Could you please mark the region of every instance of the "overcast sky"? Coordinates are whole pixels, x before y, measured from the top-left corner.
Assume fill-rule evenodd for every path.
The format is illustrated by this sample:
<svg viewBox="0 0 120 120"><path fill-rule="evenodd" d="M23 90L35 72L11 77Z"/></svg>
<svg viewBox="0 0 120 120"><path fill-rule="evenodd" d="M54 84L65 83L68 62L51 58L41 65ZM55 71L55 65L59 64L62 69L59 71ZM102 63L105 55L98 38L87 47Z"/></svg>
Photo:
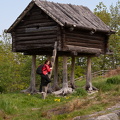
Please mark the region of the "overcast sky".
<svg viewBox="0 0 120 120"><path fill-rule="evenodd" d="M32 0L0 0L0 35L4 29L8 29L11 25L21 13L27 6L31 1ZM98 6L99 2L103 2L107 7L108 9L109 7L109 6L113 4L113 5L117 4L115 3L119 1L117 0L47 0L50 1L61 3L69 3L77 5L81 5L86 6L92 11L93 11L97 4Z"/></svg>

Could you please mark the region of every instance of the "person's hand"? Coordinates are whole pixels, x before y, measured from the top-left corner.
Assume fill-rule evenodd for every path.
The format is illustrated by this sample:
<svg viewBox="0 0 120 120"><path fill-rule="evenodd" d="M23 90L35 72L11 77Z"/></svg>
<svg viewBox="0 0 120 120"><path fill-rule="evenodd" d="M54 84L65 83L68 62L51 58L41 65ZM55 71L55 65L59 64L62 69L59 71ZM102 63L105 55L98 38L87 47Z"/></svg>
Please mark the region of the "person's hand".
<svg viewBox="0 0 120 120"><path fill-rule="evenodd" d="M54 68L51 67L50 69L52 70Z"/></svg>

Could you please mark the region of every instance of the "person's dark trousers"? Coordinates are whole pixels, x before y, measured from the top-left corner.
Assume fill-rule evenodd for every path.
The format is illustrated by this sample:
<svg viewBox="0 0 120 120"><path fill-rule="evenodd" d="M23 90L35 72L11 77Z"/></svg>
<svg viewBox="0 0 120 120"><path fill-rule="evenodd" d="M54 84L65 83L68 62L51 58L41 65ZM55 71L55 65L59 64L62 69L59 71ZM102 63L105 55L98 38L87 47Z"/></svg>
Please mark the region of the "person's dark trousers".
<svg viewBox="0 0 120 120"><path fill-rule="evenodd" d="M46 75L42 74L41 77L41 82L39 92L42 92L42 88L43 86L47 86L47 84L51 82L51 81L48 76L49 75Z"/></svg>

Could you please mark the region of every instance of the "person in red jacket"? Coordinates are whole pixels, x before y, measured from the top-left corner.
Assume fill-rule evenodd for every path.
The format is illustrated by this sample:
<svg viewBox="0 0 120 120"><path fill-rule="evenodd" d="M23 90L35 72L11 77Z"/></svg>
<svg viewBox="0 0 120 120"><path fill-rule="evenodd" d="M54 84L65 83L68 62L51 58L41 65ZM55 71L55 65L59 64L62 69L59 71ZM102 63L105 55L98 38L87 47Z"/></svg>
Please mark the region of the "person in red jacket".
<svg viewBox="0 0 120 120"><path fill-rule="evenodd" d="M51 81L48 76L49 72L50 74L51 68L52 70L51 64L49 60L46 60L44 64L42 69L41 82L39 92L42 92L42 88L43 86L47 86L49 82L50 84Z"/></svg>

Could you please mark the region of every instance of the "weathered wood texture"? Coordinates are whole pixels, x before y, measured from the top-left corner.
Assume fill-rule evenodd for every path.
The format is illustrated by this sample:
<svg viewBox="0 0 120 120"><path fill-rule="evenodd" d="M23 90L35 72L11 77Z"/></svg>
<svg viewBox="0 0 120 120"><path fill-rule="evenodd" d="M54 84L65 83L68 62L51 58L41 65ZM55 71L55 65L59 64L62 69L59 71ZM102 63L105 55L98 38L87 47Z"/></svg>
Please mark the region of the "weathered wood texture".
<svg viewBox="0 0 120 120"><path fill-rule="evenodd" d="M65 56L63 56L63 87L65 83L66 86L67 84L66 88L67 86L68 88L68 78L67 74L68 76L67 71L67 57Z"/></svg>
<svg viewBox="0 0 120 120"><path fill-rule="evenodd" d="M56 3L45 1L36 0L35 2L37 5L38 6L48 14L56 21L60 24L60 22L63 26L66 22L69 23L77 25L84 27L90 28L94 28L99 29L97 28L104 30L110 30L110 28L106 25L96 16L86 7L77 5L65 4Z"/></svg>
<svg viewBox="0 0 120 120"><path fill-rule="evenodd" d="M91 75L91 57L88 57L87 60L87 69L86 82L86 90L92 90L92 85L91 78L92 80Z"/></svg>
<svg viewBox="0 0 120 120"><path fill-rule="evenodd" d="M18 25L15 29L14 31L13 38L15 42L15 44L13 44L13 51L20 52L22 52L37 49L43 49L52 50L54 46L55 41L57 41L57 37L59 36L59 29L58 24L54 21L41 10L36 6L34 6L29 12Z"/></svg>
<svg viewBox="0 0 120 120"><path fill-rule="evenodd" d="M93 35L91 35L89 31L84 32L82 31L71 31L73 32L66 31L65 35L66 40L65 42L66 46L72 45L72 46L76 47L76 48L73 49L74 51L75 49L76 51L77 45L79 47L89 48L88 49L90 53L90 51L89 47L90 48L98 50L101 50L101 52L104 52L105 48L104 46L105 42L105 36L97 33ZM77 50L79 52L84 52L81 50ZM94 53L93 50L91 53ZM97 52L96 50L95 52ZM86 52L87 54L87 51Z"/></svg>
<svg viewBox="0 0 120 120"><path fill-rule="evenodd" d="M13 41L12 47L14 52L23 52L28 54L37 55L37 54L42 55L51 55L52 51L54 48L54 44L57 40L57 46L58 54L71 56L72 55L84 55L84 56L89 54L94 55L98 54L105 53L107 47L109 37L107 37L108 33L111 31L108 26L107 26L96 16L87 8L86 7L67 4L62 4L45 1L36 0L31 2L28 6L18 18L15 22L8 30L8 32L11 32Z"/></svg>
<svg viewBox="0 0 120 120"><path fill-rule="evenodd" d="M72 62L71 67L71 77L70 82L71 88L75 89L75 83L74 79L75 73L75 56L72 56L71 64Z"/></svg>

